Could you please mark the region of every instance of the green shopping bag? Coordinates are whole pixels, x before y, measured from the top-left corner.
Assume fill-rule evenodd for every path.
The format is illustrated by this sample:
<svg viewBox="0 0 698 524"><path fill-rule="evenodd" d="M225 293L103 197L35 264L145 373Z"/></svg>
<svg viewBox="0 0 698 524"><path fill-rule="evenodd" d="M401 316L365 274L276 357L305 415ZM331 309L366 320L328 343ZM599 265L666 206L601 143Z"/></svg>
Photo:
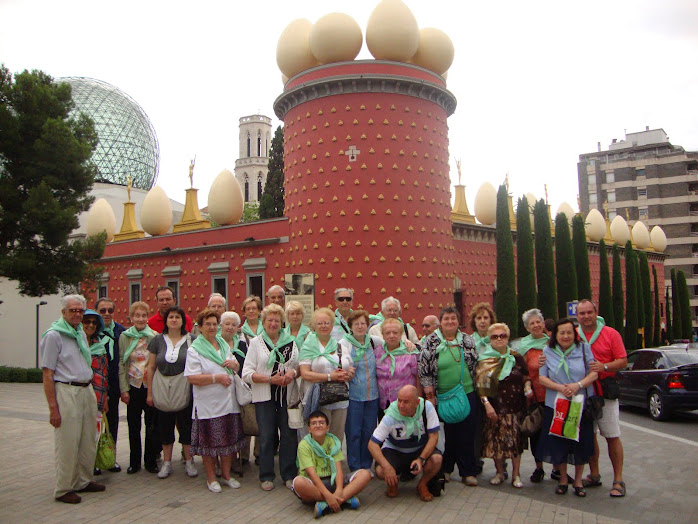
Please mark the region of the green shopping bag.
<svg viewBox="0 0 698 524"><path fill-rule="evenodd" d="M115 458L116 451L115 444L108 428L108 423L106 417L102 418L100 435L97 445L97 451L95 463L95 468L102 469L110 469L114 467L116 459Z"/></svg>

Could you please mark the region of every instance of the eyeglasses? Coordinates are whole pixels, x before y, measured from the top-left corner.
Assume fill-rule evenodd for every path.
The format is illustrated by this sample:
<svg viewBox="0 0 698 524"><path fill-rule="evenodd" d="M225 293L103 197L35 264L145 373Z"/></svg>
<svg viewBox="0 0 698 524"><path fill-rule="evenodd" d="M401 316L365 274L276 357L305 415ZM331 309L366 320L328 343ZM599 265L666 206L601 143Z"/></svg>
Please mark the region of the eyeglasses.
<svg viewBox="0 0 698 524"><path fill-rule="evenodd" d="M103 308L99 309L99 313L102 314L107 314L105 313L112 314L114 313L114 309L113 307L111 308Z"/></svg>
<svg viewBox="0 0 698 524"><path fill-rule="evenodd" d="M339 298L338 296L336 300L340 302L347 302L352 301L352 297L340 296Z"/></svg>
<svg viewBox="0 0 698 524"><path fill-rule="evenodd" d="M84 309L71 308L67 310L72 314L83 314L85 313L85 309Z"/></svg>
<svg viewBox="0 0 698 524"><path fill-rule="evenodd" d="M490 335L490 340L505 340L509 338L510 337L506 334L502 334L500 335L493 334L495 335Z"/></svg>
<svg viewBox="0 0 698 524"><path fill-rule="evenodd" d="M97 319L87 318L89 319L83 319L82 323L84 324L82 325L98 325L98 323Z"/></svg>
<svg viewBox="0 0 698 524"><path fill-rule="evenodd" d="M332 322L316 322L316 326L321 327L325 327L329 326L333 324Z"/></svg>
<svg viewBox="0 0 698 524"><path fill-rule="evenodd" d="M432 326L429 324L422 324L422 327L425 328L429 328Z"/></svg>

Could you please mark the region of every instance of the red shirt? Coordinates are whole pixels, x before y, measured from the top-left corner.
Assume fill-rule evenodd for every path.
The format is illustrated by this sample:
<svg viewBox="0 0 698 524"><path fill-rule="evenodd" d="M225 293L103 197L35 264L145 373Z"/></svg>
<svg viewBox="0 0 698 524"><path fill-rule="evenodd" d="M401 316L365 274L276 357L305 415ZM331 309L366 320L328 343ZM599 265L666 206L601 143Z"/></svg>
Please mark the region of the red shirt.
<svg viewBox="0 0 698 524"><path fill-rule="evenodd" d="M546 388L539 383L539 371L540 367L537 361L544 350L532 348L525 353L524 358L527 364L529 375L536 399L536 402L544 402L546 394Z"/></svg>
<svg viewBox="0 0 698 524"><path fill-rule="evenodd" d="M165 326L165 321L162 315L158 312L151 316L148 320L148 325L150 328L158 333L163 333ZM193 328L193 324L192 320L189 316L185 314L185 327L187 332L191 332Z"/></svg>
<svg viewBox="0 0 698 524"><path fill-rule="evenodd" d="M611 362L617 359L627 358L627 355L621 335L614 329L604 325L598 337L591 346L592 353L597 361L603 364ZM616 372L604 372L599 372L599 378L602 379L610 376L614 376ZM588 341L590 340L595 330L589 332L583 331Z"/></svg>

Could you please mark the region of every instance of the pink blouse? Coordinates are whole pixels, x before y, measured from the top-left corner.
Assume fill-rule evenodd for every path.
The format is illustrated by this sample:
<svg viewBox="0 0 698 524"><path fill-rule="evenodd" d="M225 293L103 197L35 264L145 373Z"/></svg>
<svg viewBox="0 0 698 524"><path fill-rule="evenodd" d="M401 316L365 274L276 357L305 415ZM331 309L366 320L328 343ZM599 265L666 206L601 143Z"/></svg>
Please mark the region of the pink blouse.
<svg viewBox="0 0 698 524"><path fill-rule="evenodd" d="M401 388L406 385L412 385L417 386L418 382L418 366L417 364L418 354L405 354L395 356L395 366L394 373L391 377L390 371L392 360L390 356L386 356L382 361L380 360L386 352L383 346L378 346L374 349L376 360L376 372L379 395L379 405L381 410L385 410L389 404L397 399L398 393Z"/></svg>

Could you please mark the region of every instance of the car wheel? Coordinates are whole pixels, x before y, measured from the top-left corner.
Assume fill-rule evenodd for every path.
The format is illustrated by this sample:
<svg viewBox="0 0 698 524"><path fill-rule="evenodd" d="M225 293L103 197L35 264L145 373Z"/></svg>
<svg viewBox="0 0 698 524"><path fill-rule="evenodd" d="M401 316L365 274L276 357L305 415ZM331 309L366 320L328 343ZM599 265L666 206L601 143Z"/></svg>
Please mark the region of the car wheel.
<svg viewBox="0 0 698 524"><path fill-rule="evenodd" d="M652 391L648 398L648 408L651 418L657 421L663 421L668 419L670 415L669 410L666 408L664 400L661 394L657 391Z"/></svg>

